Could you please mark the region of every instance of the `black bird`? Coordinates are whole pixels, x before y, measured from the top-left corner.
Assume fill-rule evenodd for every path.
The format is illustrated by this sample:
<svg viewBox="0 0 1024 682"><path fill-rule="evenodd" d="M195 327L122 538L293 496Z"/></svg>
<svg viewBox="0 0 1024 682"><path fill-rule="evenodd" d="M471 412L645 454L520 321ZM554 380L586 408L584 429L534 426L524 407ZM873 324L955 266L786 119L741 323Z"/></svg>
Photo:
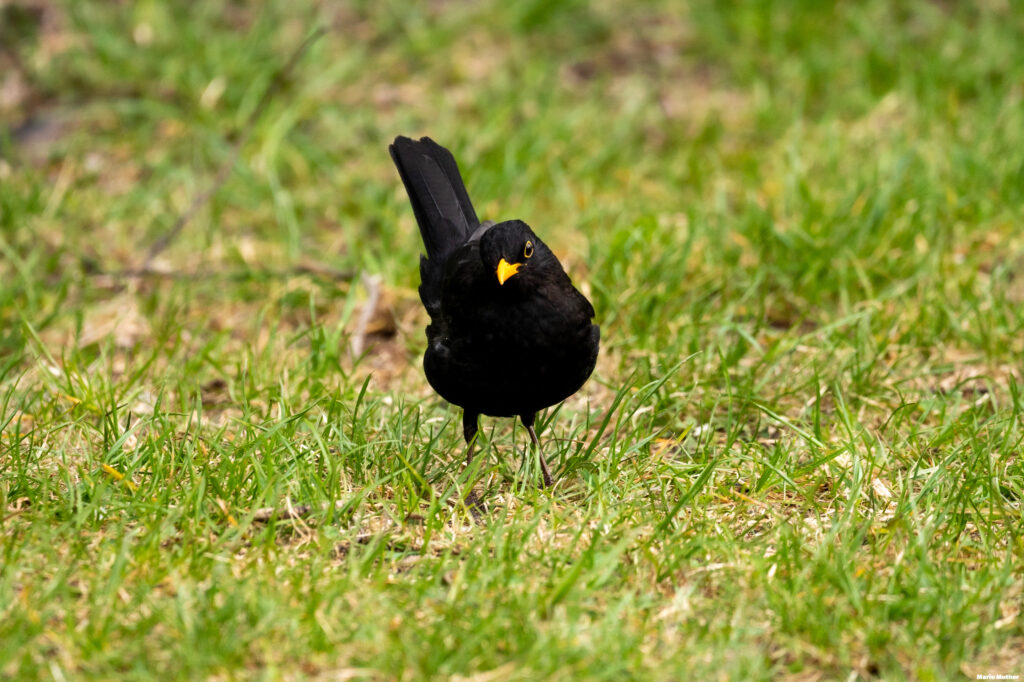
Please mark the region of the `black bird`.
<svg viewBox="0 0 1024 682"><path fill-rule="evenodd" d="M452 154L426 136L417 141L399 135L388 148L407 191L426 250L420 261L420 297L431 319L426 331L428 342L423 365L428 382L445 400L463 408L463 433L468 445L467 464L472 461L479 416L520 417L539 453L545 486L553 484L534 426L536 412L568 398L582 386L595 368L600 336L592 305L573 285L556 257L524 221L479 222Z"/></svg>

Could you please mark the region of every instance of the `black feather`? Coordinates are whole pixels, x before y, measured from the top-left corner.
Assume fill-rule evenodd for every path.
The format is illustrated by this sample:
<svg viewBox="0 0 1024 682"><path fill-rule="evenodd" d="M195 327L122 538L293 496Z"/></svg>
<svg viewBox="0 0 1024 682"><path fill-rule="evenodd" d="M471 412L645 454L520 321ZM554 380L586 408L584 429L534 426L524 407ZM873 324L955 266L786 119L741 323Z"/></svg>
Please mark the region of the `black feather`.
<svg viewBox="0 0 1024 682"><path fill-rule="evenodd" d="M471 461L480 414L520 417L538 451L545 486L553 482L534 427L536 412L565 400L582 386L593 371L599 351L600 331L593 323L594 309L584 295L577 291L556 257L524 221L516 220L479 223L452 155L427 137L417 141L399 136L389 149L409 195L427 253L420 260L421 282L420 295L432 320L426 330L428 345L424 355L424 369L428 382L445 399L464 408L463 434L468 444L467 462Z"/></svg>
<svg viewBox="0 0 1024 682"><path fill-rule="evenodd" d="M421 232L428 259L443 259L466 240L479 223L455 161L449 152L428 138L417 141L399 136L389 149L408 193Z"/></svg>
<svg viewBox="0 0 1024 682"><path fill-rule="evenodd" d="M444 264L450 254L466 241L480 225L456 163L450 152L426 137L416 141L400 135L388 148L408 194L426 251L426 257L420 260L421 281L420 296L432 316L439 305L439 291Z"/></svg>

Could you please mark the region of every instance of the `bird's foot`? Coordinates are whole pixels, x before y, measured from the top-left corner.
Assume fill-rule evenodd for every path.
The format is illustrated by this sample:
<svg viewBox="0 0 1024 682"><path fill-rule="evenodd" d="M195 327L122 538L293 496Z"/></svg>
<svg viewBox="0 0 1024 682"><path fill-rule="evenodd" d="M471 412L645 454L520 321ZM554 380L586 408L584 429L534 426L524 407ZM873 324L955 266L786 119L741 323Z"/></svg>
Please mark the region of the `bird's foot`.
<svg viewBox="0 0 1024 682"><path fill-rule="evenodd" d="M481 521L485 516L487 509L484 499L473 489L464 497L463 502L466 508L477 521Z"/></svg>

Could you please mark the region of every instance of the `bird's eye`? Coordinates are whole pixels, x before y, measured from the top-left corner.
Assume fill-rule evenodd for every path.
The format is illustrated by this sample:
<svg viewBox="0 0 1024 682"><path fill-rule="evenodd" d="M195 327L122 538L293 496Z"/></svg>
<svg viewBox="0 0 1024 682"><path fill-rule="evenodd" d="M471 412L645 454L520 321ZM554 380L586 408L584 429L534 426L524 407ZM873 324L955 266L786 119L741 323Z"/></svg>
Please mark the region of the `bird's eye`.
<svg viewBox="0 0 1024 682"><path fill-rule="evenodd" d="M528 240L525 245L524 250L524 257L528 259L531 258L534 252L534 247L531 241Z"/></svg>

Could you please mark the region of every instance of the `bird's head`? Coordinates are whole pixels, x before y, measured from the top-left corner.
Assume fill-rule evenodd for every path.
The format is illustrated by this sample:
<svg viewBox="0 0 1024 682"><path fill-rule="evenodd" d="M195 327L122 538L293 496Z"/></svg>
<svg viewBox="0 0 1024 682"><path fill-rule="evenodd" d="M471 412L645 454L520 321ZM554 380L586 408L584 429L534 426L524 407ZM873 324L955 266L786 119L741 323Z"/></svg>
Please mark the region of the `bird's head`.
<svg viewBox="0 0 1024 682"><path fill-rule="evenodd" d="M554 270L560 271L561 267L553 253L533 232L527 224L517 219L496 224L481 235L480 253L485 267L494 272L498 284L504 287L514 282L520 286L527 285L532 281L549 274Z"/></svg>

